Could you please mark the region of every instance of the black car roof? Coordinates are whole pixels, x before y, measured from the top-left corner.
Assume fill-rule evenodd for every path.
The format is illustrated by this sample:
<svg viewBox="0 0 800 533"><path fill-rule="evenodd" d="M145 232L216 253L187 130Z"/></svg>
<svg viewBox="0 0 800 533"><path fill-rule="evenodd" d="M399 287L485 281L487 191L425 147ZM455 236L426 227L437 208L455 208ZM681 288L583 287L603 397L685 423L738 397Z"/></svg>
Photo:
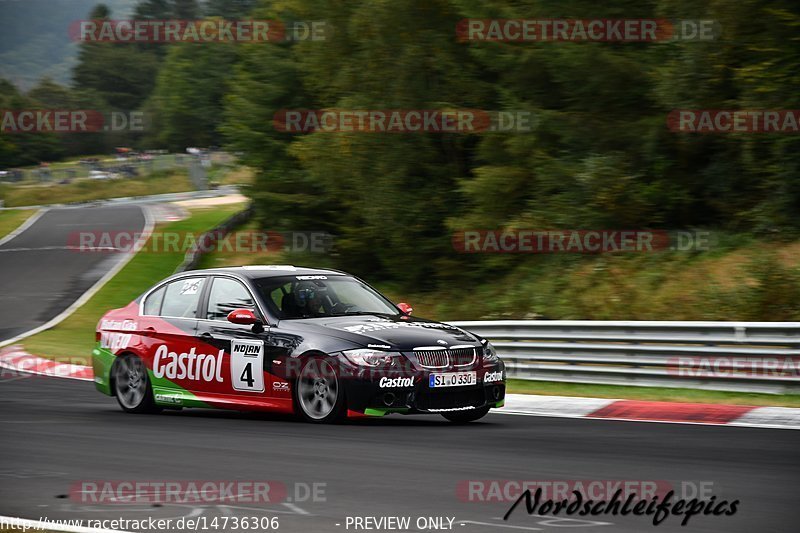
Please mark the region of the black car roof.
<svg viewBox="0 0 800 533"><path fill-rule="evenodd" d="M257 278L274 277L292 275L318 275L341 276L349 276L349 274L341 271L289 265L253 265L251 266L236 266L197 270L190 271L191 273L200 274L226 273L235 274L243 277L252 278Z"/></svg>

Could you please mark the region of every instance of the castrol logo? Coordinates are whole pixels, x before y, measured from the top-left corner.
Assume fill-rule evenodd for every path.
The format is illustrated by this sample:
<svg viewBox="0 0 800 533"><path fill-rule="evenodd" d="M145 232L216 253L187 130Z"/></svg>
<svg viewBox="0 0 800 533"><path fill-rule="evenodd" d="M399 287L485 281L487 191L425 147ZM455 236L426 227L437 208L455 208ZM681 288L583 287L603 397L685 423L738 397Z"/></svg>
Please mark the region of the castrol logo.
<svg viewBox="0 0 800 533"><path fill-rule="evenodd" d="M197 353L194 347L188 352L177 353L169 350L166 345L160 345L156 351L153 366L153 373L157 378L178 379L186 379L209 382L216 381L222 383L222 365L224 350L220 349L217 354L209 354Z"/></svg>

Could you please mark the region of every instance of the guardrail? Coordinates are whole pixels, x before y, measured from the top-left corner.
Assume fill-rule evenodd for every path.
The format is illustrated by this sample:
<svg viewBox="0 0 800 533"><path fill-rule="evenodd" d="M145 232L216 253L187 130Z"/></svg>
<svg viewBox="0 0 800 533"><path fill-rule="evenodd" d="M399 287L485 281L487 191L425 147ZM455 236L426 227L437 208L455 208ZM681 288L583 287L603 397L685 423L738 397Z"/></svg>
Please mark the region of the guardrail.
<svg viewBox="0 0 800 533"><path fill-rule="evenodd" d="M464 321L451 323L490 340L506 363L509 377L519 379L617 385L692 388L744 392L781 393L800 393L800 322L672 322L650 321L498 321Z"/></svg>
<svg viewBox="0 0 800 533"><path fill-rule="evenodd" d="M31 168L6 170L5 175L0 176L0 181L22 186L58 183L68 183L76 179L92 178L92 171L97 171L106 176L113 174L120 178L129 178L149 175L155 172L180 168L189 168L194 158L185 154L159 154L147 159L133 158L118 158L111 156L104 159L93 158L69 163L54 163L50 165Z"/></svg>
<svg viewBox="0 0 800 533"><path fill-rule="evenodd" d="M202 234L198 240L206 246L212 245L232 231L238 226L250 220L253 214L253 206L251 203L248 207L234 214L209 231ZM196 243L193 247L187 251L184 257L184 261L177 267L174 273L197 269L202 257L206 252L203 246Z"/></svg>

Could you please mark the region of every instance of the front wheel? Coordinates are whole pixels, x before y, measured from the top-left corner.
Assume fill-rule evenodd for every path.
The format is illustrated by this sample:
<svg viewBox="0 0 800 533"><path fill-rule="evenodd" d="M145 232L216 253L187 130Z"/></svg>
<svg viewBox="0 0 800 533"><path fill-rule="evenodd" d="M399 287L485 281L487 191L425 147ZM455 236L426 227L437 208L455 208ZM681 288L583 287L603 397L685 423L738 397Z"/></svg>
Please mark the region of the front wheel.
<svg viewBox="0 0 800 533"><path fill-rule="evenodd" d="M118 402L123 410L130 413L154 413L160 410L155 404L151 386L148 377L147 369L141 359L133 355L119 356L114 367L114 389Z"/></svg>
<svg viewBox="0 0 800 533"><path fill-rule="evenodd" d="M311 358L304 366L297 380L295 390L295 399L297 410L305 420L316 423L333 423L342 420L346 413L346 404L343 390L339 378L333 365L327 360L323 358Z"/></svg>
<svg viewBox="0 0 800 533"><path fill-rule="evenodd" d="M487 406L482 408L478 409L442 413L442 416L449 421L458 424L463 424L475 421L485 416L491 408Z"/></svg>

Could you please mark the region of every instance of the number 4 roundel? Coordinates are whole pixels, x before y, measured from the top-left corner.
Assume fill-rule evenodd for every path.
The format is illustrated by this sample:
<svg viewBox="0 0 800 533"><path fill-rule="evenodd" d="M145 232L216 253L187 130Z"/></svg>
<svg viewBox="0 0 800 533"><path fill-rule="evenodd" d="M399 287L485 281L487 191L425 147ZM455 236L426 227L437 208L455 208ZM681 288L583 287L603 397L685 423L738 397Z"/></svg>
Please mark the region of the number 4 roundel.
<svg viewBox="0 0 800 533"><path fill-rule="evenodd" d="M264 348L263 341L257 340L233 340L231 344L231 381L234 389L238 391L251 392L264 392L263 364Z"/></svg>

